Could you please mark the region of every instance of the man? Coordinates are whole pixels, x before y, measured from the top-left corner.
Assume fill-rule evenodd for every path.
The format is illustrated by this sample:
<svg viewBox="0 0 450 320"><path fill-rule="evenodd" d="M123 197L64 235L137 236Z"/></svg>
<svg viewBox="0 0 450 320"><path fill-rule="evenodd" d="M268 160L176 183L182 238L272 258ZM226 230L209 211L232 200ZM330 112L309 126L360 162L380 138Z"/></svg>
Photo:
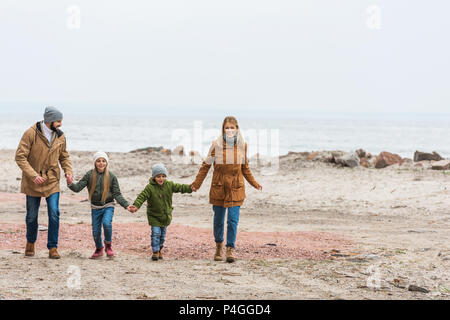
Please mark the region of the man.
<svg viewBox="0 0 450 320"><path fill-rule="evenodd" d="M59 217L60 173L59 162L63 168L68 185L73 182L73 174L69 155L66 149L66 139L64 133L59 129L62 125L63 114L54 107L46 107L44 115L44 121L38 122L26 131L23 136L16 151L15 160L22 171L21 192L26 194L26 224L27 230L26 234L27 242L25 252L25 256L34 256L35 252L35 248L34 244L37 238L38 228L38 213L41 200L42 197L46 198L48 209L48 236L47 247L49 250L49 258L54 259L60 259L57 249L59 230Z"/></svg>

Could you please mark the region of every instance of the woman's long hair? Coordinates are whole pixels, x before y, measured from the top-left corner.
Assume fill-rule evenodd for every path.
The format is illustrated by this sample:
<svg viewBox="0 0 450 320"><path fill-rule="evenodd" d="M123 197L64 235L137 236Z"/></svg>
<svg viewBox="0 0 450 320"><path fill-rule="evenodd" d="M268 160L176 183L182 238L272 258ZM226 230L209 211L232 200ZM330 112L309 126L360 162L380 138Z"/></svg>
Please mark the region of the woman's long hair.
<svg viewBox="0 0 450 320"><path fill-rule="evenodd" d="M225 131L225 127L226 123L231 123L235 125L237 130L235 147L237 152L237 162L235 163L234 160L234 148L232 148L226 156L227 157L226 164L232 163L241 164L245 163L246 155L245 148L246 150L246 143L239 127L238 122L236 118L232 116L228 116L223 119L222 130L221 135L215 140L210 150L208 155L210 155L213 149L215 149L215 159L218 164L223 164L222 148L226 147L225 146L224 141ZM205 160L208 164L212 159L207 161ZM233 159L231 162L227 159Z"/></svg>
<svg viewBox="0 0 450 320"><path fill-rule="evenodd" d="M236 118L232 116L228 116L224 118L222 126L222 134L225 135L225 124L227 123L231 123L235 125L238 132L239 128L238 122Z"/></svg>
<svg viewBox="0 0 450 320"><path fill-rule="evenodd" d="M108 163L106 167L105 167L103 183L103 189L101 201L104 203L109 194L110 190L110 176L108 168ZM93 199L92 198L93 193L94 193L97 181L97 169L94 163L94 171L93 169L91 188L89 194L89 200Z"/></svg>

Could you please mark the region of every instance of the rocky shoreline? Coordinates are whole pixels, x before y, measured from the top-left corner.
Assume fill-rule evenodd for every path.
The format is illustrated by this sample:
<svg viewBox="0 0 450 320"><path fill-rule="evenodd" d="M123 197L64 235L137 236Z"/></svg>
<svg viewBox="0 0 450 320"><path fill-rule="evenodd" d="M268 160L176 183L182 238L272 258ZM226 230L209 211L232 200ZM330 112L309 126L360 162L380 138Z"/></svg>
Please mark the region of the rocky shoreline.
<svg viewBox="0 0 450 320"><path fill-rule="evenodd" d="M369 152L362 149L359 149L353 152L333 151L309 152L290 152L285 156L280 157L285 158L289 156L298 155L302 160L319 161L340 166L353 168L359 166L367 168L373 168L380 169L395 165L403 167L411 167L438 170L450 170L450 159L445 159L435 152L431 153L427 153L416 151L413 158L403 158L397 154L384 151L377 155L373 155Z"/></svg>
<svg viewBox="0 0 450 320"><path fill-rule="evenodd" d="M332 151L288 152L288 154L279 156L279 161L284 160L293 159L294 162L301 161L307 161L322 162L338 166L354 168L360 166L367 168L373 168L380 169L395 165L411 168L418 168L438 170L450 170L450 159L444 159L435 150L431 153L416 151L412 158L403 158L397 154L385 151L375 155L362 149L358 149L353 152L347 152L336 150ZM196 164L201 164L202 158L199 152L195 151L185 152L183 146L178 146L172 150L161 147L148 147L130 151L130 153L160 153L164 155L170 155L180 159L188 159L187 163ZM273 158L257 154L249 158L249 162L259 167L271 166L274 162Z"/></svg>

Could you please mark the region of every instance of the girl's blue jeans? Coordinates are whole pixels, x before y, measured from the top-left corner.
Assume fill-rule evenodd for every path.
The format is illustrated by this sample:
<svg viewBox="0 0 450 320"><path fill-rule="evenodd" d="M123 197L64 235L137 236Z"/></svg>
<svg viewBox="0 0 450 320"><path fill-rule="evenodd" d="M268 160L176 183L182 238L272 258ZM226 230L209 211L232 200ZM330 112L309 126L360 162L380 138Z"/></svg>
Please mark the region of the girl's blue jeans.
<svg viewBox="0 0 450 320"><path fill-rule="evenodd" d="M237 230L239 219L239 214L240 206L234 206L228 208L227 225L227 241L226 246L234 248L236 240L237 234ZM227 208L213 205L214 217L214 224L213 226L215 242L220 243L224 241L224 228L225 214Z"/></svg>
<svg viewBox="0 0 450 320"><path fill-rule="evenodd" d="M103 209L92 209L92 227L93 237L95 242L96 248L103 248L102 233L102 227L103 225L104 237L104 242L112 242L112 221L114 213L114 207L108 207Z"/></svg>
<svg viewBox="0 0 450 320"><path fill-rule="evenodd" d="M165 241L167 227L151 226L151 241L152 251L155 252L159 252Z"/></svg>

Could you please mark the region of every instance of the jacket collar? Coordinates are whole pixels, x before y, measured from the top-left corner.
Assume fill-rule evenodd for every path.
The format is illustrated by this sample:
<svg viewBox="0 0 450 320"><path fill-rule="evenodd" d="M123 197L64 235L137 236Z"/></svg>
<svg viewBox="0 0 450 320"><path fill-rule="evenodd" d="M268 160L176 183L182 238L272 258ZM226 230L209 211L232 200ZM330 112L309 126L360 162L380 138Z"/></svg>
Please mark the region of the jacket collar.
<svg viewBox="0 0 450 320"><path fill-rule="evenodd" d="M43 133L41 125L41 122L37 122L36 125L37 130L42 133ZM58 138L62 136L64 134L61 130L57 129L56 133Z"/></svg>
<svg viewBox="0 0 450 320"><path fill-rule="evenodd" d="M161 186L152 178L150 180L150 184L160 187L162 187L166 184L167 180L167 178Z"/></svg>
<svg viewBox="0 0 450 320"><path fill-rule="evenodd" d="M97 168L94 167L93 171L95 171L97 175L104 175L105 171L101 172L98 171Z"/></svg>
<svg viewBox="0 0 450 320"><path fill-rule="evenodd" d="M223 140L224 144L226 143L227 145L232 146L236 145L238 136L238 133L236 133L232 138L228 138L225 133L224 135L223 133Z"/></svg>

